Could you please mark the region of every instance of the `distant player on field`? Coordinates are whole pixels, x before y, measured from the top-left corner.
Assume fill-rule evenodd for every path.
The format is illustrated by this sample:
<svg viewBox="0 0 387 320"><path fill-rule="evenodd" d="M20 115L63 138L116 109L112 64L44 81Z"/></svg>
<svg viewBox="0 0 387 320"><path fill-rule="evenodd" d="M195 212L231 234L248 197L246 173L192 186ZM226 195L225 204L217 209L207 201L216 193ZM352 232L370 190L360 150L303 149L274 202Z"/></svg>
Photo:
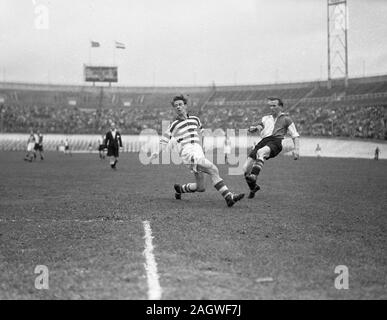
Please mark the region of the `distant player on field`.
<svg viewBox="0 0 387 320"><path fill-rule="evenodd" d="M99 145L98 149L99 153L99 158L101 159L105 159L105 155L104 151L105 147L104 143L105 137L103 134L98 140L98 145Z"/></svg>
<svg viewBox="0 0 387 320"><path fill-rule="evenodd" d="M27 152L24 158L25 161L33 162L31 161L36 158L35 151L34 152L35 142L35 136L33 131L31 130L30 134L27 141Z"/></svg>
<svg viewBox="0 0 387 320"><path fill-rule="evenodd" d="M246 162L243 168L246 181L250 189L249 199L254 198L256 192L260 190L260 186L256 184L257 178L263 167L265 161L278 155L282 150L282 141L287 133L292 137L294 145L293 157L296 161L299 157L299 135L293 122L289 115L283 112L283 103L281 99L277 98L268 98L268 103L272 114L264 116L258 124L249 128L249 132L259 132L262 139L249 154Z"/></svg>
<svg viewBox="0 0 387 320"><path fill-rule="evenodd" d="M37 152L39 152L40 158L42 160L44 160L43 149L43 136L40 132L39 129L34 136L35 138L34 155L35 159L36 157Z"/></svg>
<svg viewBox="0 0 387 320"><path fill-rule="evenodd" d="M321 150L322 150L319 144L318 143L315 150L317 158L320 158L321 156Z"/></svg>
<svg viewBox="0 0 387 320"><path fill-rule="evenodd" d="M119 150L122 149L122 142L121 135L118 130L117 130L114 122L112 122L111 125L111 129L106 133L105 138L104 144L108 151L107 152L107 156L110 157L110 165L112 169L116 169L116 165L118 161L119 155Z"/></svg>
<svg viewBox="0 0 387 320"><path fill-rule="evenodd" d="M72 156L71 149L70 151L70 146L68 138L66 138L64 142L64 151L65 155L68 154L71 156Z"/></svg>
<svg viewBox="0 0 387 320"><path fill-rule="evenodd" d="M374 160L379 160L380 150L378 146L377 146L375 150L374 156Z"/></svg>
<svg viewBox="0 0 387 320"><path fill-rule="evenodd" d="M164 150L169 142L172 138L176 140L178 152L184 163L189 166L195 177L195 182L182 185L178 184L174 185L176 199L181 199L182 193L205 192L205 178L204 173L210 175L213 185L220 193L224 198L228 206L230 207L243 198L245 194L235 194L230 191L219 174L218 168L212 162L205 158L202 147L200 143L200 136L202 129L202 125L198 117L189 115L187 111L187 99L182 95L174 97L171 103L176 112L177 117L170 125L168 129L163 135L160 141L161 150ZM157 158L158 151L152 156Z"/></svg>

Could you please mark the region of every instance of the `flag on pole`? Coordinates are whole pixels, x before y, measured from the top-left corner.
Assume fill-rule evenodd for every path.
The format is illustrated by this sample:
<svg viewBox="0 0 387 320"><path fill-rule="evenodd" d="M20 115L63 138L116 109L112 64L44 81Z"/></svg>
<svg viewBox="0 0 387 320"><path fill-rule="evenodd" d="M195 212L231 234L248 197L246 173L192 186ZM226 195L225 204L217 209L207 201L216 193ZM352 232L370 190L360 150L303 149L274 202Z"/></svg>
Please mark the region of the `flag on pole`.
<svg viewBox="0 0 387 320"><path fill-rule="evenodd" d="M120 49L125 49L125 44L115 41L115 48Z"/></svg>
<svg viewBox="0 0 387 320"><path fill-rule="evenodd" d="M91 41L91 47L93 48L100 47L100 43L95 41Z"/></svg>

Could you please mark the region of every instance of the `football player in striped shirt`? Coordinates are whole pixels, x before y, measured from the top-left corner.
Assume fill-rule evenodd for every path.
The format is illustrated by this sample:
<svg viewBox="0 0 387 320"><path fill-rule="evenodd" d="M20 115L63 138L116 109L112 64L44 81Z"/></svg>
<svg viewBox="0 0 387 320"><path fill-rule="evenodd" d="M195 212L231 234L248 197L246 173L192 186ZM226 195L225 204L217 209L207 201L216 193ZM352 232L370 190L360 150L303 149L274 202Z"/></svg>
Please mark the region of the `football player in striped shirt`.
<svg viewBox="0 0 387 320"><path fill-rule="evenodd" d="M299 135L294 123L287 113L283 113L283 103L281 99L277 98L268 98L268 105L270 106L271 114L263 117L259 123L255 126L251 126L248 131L251 132L259 132L262 139L250 153L243 168L246 181L250 189L249 199L254 198L256 192L260 190L260 186L256 184L257 178L263 167L265 160L276 157L282 150L282 141L287 133L293 138L294 147L293 156L296 161L299 157Z"/></svg>
<svg viewBox="0 0 387 320"><path fill-rule="evenodd" d="M178 117L170 124L168 129L163 135L160 141L161 150L165 150L169 142L173 138L176 140L178 152L184 163L189 166L195 177L195 182L181 185L176 183L174 186L176 199L181 199L182 194L186 193L205 192L205 174L209 175L214 186L224 198L228 206L230 207L243 198L245 194L235 194L230 191L223 180L219 175L219 170L212 162L206 159L202 148L200 136L202 129L202 125L198 117L189 115L187 111L187 99L182 95L174 97L171 103ZM157 158L158 152L152 155Z"/></svg>

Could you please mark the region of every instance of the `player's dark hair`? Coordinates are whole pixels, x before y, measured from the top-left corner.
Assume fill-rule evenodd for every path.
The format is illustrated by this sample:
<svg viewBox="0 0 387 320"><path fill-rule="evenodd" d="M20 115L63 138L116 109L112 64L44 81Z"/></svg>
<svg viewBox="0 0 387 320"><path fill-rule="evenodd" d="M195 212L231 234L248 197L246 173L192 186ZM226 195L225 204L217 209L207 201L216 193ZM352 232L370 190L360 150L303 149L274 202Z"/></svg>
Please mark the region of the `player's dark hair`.
<svg viewBox="0 0 387 320"><path fill-rule="evenodd" d="M187 102L187 98L183 97L185 96L181 94L181 95L174 96L174 97L171 102L172 106L174 106L175 101L179 101L179 100L183 101L186 106Z"/></svg>
<svg viewBox="0 0 387 320"><path fill-rule="evenodd" d="M270 101L278 101L278 105L282 107L284 106L283 102L280 98L274 97L268 97L270 98L266 98Z"/></svg>

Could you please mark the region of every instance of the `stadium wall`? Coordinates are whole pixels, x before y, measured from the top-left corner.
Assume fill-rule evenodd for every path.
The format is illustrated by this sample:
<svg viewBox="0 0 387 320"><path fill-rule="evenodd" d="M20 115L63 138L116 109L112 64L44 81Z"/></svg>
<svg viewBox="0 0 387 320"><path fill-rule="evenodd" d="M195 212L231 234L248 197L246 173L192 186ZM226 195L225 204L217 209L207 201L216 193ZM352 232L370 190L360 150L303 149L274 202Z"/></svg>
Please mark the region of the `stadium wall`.
<svg viewBox="0 0 387 320"><path fill-rule="evenodd" d="M381 141L372 141L310 137L300 137L300 155L308 157L316 156L315 150L318 143L321 148L321 157L348 158L355 158L372 159L377 146L380 150L380 159L387 159L387 142ZM99 135L75 135L53 134L48 134L44 136L44 151L58 151L60 145L67 137L72 152L97 152ZM122 135L124 152L139 152L142 146L146 146L147 151L154 150L158 144L159 136L133 135ZM25 151L29 134L0 134L0 151ZM204 144L206 150L210 149L210 145L220 148L223 146L224 137L206 137ZM246 140L231 139L232 146L242 147L246 148L252 146L256 138L251 136ZM292 149L293 144L290 138L286 138L283 143L284 149L284 154L290 154Z"/></svg>

